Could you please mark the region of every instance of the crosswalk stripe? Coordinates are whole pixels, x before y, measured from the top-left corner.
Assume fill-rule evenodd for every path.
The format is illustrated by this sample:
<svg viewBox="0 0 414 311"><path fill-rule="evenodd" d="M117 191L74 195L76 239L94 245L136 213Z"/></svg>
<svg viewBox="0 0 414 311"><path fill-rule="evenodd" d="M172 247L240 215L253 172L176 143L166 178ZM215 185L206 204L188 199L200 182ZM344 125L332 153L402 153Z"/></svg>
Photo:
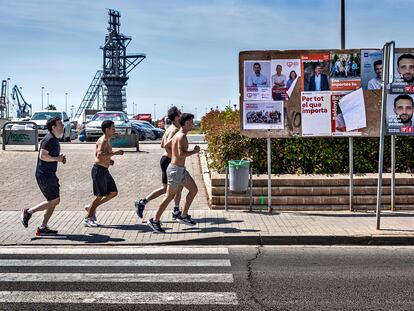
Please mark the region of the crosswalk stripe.
<svg viewBox="0 0 414 311"><path fill-rule="evenodd" d="M0 282L120 282L124 283L139 282L155 282L178 283L233 283L233 275L226 273L143 273L0 273Z"/></svg>
<svg viewBox="0 0 414 311"><path fill-rule="evenodd" d="M108 255L112 254L129 255L135 255L166 254L185 254L189 255L204 254L217 254L228 255L229 253L228 249L223 247L178 247L168 246L146 247L112 247L94 248L78 247L74 248L62 247L0 247L0 255L21 254L38 254L42 255L46 254L63 255L87 255L91 254L96 255Z"/></svg>
<svg viewBox="0 0 414 311"><path fill-rule="evenodd" d="M202 305L238 305L237 294L233 292L78 292L56 291L36 292L38 291L0 291L0 302L15 303L71 303L75 304L79 303L88 304L94 303L99 304L159 304Z"/></svg>
<svg viewBox="0 0 414 311"><path fill-rule="evenodd" d="M218 267L231 266L230 259L150 259L116 260L100 260L78 259L76 260L60 259L53 260L49 259L3 259L0 262L0 267L11 266L64 266L71 267L90 266L97 267L110 266L117 267L121 266L123 267L127 266L136 267L207 267L211 266Z"/></svg>

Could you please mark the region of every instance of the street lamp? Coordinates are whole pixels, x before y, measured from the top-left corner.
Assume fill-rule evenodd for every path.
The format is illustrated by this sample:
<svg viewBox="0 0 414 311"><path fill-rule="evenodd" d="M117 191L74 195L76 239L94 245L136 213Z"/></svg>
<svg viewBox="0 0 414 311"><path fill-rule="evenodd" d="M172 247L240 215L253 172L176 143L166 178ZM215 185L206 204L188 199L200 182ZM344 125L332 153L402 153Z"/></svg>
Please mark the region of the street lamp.
<svg viewBox="0 0 414 311"><path fill-rule="evenodd" d="M9 118L10 114L10 108L9 95L10 97L9 90L10 78L7 78L7 91L5 103L6 105L6 113L7 119Z"/></svg>
<svg viewBox="0 0 414 311"><path fill-rule="evenodd" d="M49 93L47 92L46 96L47 94L47 107L49 110Z"/></svg>
<svg viewBox="0 0 414 311"><path fill-rule="evenodd" d="M67 115L67 97L68 93L65 93L65 112Z"/></svg>
<svg viewBox="0 0 414 311"><path fill-rule="evenodd" d="M43 96L44 88L42 85L41 90L41 110L45 109L44 108L43 101Z"/></svg>
<svg viewBox="0 0 414 311"><path fill-rule="evenodd" d="M154 122L156 119L156 104L154 104Z"/></svg>
<svg viewBox="0 0 414 311"><path fill-rule="evenodd" d="M73 117L74 105L71 105L71 118L73 121Z"/></svg>

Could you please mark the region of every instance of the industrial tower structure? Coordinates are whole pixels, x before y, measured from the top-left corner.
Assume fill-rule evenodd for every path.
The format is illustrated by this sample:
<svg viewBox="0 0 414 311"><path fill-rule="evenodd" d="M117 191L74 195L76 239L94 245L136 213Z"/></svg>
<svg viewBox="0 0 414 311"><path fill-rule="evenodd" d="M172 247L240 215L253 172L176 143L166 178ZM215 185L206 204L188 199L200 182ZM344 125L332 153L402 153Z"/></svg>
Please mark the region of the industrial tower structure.
<svg viewBox="0 0 414 311"><path fill-rule="evenodd" d="M126 109L126 94L125 87L129 78L128 74L140 63L146 58L146 54L132 54L128 55L126 49L132 39L128 36L123 35L120 31L120 12L110 9L108 13L109 15L109 25L107 28L108 32L105 37L105 43L101 48L103 51L103 69L97 71L74 117L75 121L79 118L85 109L90 109L96 100L100 98L99 94L103 90L104 95L102 105L103 110L118 111L122 111Z"/></svg>
<svg viewBox="0 0 414 311"><path fill-rule="evenodd" d="M129 79L128 74L141 62L145 59L146 55L144 54L135 54L127 55L126 49L132 39L128 36L123 35L120 31L120 12L113 10L109 10L109 20L108 33L105 37L105 45L100 49L103 49L103 72L101 78L105 86L105 110L123 111L126 107L125 93L123 89Z"/></svg>

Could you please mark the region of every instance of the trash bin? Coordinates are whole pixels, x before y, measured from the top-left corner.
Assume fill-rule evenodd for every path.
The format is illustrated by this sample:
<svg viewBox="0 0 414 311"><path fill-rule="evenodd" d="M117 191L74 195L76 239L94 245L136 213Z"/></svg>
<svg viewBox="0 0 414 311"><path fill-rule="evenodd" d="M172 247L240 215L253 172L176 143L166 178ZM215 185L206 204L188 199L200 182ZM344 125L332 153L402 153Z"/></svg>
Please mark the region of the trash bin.
<svg viewBox="0 0 414 311"><path fill-rule="evenodd" d="M229 168L229 184L230 191L235 192L245 192L248 190L249 182L249 173L250 161L244 160L231 160L228 162Z"/></svg>

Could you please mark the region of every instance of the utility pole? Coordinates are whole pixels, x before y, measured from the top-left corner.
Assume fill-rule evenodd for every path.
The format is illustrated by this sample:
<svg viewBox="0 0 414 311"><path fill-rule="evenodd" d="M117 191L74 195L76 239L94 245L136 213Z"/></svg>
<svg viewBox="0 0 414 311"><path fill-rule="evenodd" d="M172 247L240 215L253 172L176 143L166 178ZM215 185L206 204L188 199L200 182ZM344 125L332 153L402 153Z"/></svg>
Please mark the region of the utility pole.
<svg viewBox="0 0 414 311"><path fill-rule="evenodd" d="M49 92L47 92L46 96L47 94L47 105L49 109Z"/></svg>

